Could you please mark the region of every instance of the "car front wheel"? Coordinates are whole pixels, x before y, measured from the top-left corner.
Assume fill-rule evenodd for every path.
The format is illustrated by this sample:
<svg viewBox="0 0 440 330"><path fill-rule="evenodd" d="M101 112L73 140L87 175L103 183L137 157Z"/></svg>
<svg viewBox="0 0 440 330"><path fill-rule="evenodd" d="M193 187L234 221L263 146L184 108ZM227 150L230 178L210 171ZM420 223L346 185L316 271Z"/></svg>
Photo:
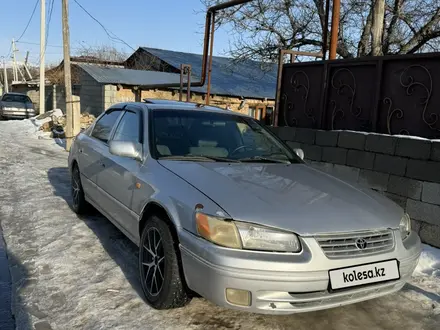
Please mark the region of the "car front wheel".
<svg viewBox="0 0 440 330"><path fill-rule="evenodd" d="M143 230L139 247L139 258L140 278L143 291L149 305L156 309L168 309L182 307L187 304L190 300L180 273L179 262L178 256L176 252L176 243L167 224L162 219L157 216L152 216L147 222Z"/></svg>

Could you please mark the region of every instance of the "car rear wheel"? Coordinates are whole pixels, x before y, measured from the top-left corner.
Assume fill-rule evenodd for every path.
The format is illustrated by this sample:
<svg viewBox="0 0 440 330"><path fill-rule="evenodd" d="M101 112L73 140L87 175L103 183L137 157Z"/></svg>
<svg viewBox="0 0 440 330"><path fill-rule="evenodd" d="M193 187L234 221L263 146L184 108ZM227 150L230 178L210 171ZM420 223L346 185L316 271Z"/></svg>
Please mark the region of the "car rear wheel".
<svg viewBox="0 0 440 330"><path fill-rule="evenodd" d="M156 309L168 309L182 307L191 301L180 273L179 262L178 256L176 252L176 243L167 224L162 219L157 216L152 216L147 222L143 230L139 247L139 258L140 278L143 291L146 299L149 305Z"/></svg>
<svg viewBox="0 0 440 330"><path fill-rule="evenodd" d="M89 206L85 199L84 195L84 191L81 182L80 172L78 166L74 164L72 171L71 185L72 203L72 207L75 213L79 214L83 214L87 212Z"/></svg>

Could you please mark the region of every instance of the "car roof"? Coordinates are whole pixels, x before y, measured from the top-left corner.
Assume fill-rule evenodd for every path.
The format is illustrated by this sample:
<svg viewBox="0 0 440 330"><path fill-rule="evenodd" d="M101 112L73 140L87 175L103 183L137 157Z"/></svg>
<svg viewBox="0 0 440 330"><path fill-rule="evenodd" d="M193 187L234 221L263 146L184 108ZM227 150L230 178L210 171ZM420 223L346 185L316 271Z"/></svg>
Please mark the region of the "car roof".
<svg viewBox="0 0 440 330"><path fill-rule="evenodd" d="M110 107L110 109L116 108L120 108L128 105L132 105L139 106L144 109L159 110L186 110L197 111L221 113L233 115L237 115L245 117L250 117L247 115L243 114L229 110L224 109L219 107L211 106L198 103L187 102L170 100L160 99L144 99L144 102L127 102L115 104Z"/></svg>
<svg viewBox="0 0 440 330"><path fill-rule="evenodd" d="M28 96L28 95L24 93L10 92L6 92L8 93L4 93L3 96L6 95L13 95L24 96Z"/></svg>

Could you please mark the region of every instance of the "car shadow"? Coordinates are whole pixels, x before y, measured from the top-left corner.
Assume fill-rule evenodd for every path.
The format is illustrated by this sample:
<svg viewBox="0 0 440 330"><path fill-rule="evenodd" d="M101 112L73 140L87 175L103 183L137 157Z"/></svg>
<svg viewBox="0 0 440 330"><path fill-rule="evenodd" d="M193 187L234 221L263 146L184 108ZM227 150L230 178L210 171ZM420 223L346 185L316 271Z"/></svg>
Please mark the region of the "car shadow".
<svg viewBox="0 0 440 330"><path fill-rule="evenodd" d="M437 294L432 292L427 291L421 288L416 286L409 283L406 283L406 284L403 290L407 291L409 290L414 291L423 295L429 299L438 303L440 303L440 295Z"/></svg>
<svg viewBox="0 0 440 330"><path fill-rule="evenodd" d="M107 253L116 263L122 271L132 287L143 300L144 298L143 292L139 281L138 262L138 247L131 241L114 225L94 208L91 206L87 215L78 216L94 233ZM49 169L48 174L48 178L54 189L54 194L64 199L72 210L72 200L70 188L70 175L67 167L57 167Z"/></svg>

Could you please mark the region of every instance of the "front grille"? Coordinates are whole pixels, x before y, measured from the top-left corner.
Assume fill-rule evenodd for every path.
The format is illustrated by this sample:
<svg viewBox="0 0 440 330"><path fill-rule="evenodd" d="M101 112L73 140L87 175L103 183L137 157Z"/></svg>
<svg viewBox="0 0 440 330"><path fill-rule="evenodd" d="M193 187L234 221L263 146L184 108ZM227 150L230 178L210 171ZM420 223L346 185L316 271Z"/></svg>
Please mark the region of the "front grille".
<svg viewBox="0 0 440 330"><path fill-rule="evenodd" d="M328 258L335 259L363 256L386 252L392 250L394 247L394 236L392 230L384 230L380 231L373 231L353 233L325 235L315 237L318 243ZM363 246L359 247L355 244L358 239L363 239L364 242Z"/></svg>

